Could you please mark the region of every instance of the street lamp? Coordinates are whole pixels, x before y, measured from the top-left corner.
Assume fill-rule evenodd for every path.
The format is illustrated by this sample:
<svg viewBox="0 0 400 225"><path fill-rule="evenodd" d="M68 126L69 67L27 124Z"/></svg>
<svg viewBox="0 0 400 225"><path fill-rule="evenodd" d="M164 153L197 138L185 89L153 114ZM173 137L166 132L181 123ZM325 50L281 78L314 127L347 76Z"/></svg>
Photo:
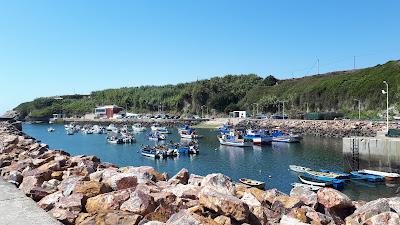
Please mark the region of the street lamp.
<svg viewBox="0 0 400 225"><path fill-rule="evenodd" d="M386 91L384 90L382 90L382 94L386 94L386 104L387 106L386 119L387 133L389 130L389 104L388 91L389 87L387 82L385 81L382 82L386 85Z"/></svg>
<svg viewBox="0 0 400 225"><path fill-rule="evenodd" d="M358 119L360 120L361 109L360 108L360 100L358 99L353 99L358 102Z"/></svg>

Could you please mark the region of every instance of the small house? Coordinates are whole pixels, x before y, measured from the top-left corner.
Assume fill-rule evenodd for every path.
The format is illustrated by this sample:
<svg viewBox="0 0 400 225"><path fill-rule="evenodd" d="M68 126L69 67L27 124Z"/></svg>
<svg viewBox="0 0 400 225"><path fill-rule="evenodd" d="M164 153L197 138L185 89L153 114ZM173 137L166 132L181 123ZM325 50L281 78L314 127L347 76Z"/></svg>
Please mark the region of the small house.
<svg viewBox="0 0 400 225"><path fill-rule="evenodd" d="M123 108L115 105L108 105L106 106L96 107L95 110L95 116L98 118L113 118L115 114L117 114L123 110Z"/></svg>
<svg viewBox="0 0 400 225"><path fill-rule="evenodd" d="M230 117L235 118L247 118L247 112L245 111L234 111L229 113L230 115Z"/></svg>

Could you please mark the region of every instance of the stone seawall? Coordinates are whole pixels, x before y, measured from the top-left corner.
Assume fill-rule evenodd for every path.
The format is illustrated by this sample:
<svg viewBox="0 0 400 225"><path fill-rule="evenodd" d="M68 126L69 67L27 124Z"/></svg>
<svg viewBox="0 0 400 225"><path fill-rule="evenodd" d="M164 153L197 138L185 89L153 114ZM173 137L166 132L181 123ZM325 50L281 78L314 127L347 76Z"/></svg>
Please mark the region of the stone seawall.
<svg viewBox="0 0 400 225"><path fill-rule="evenodd" d="M400 224L400 197L378 199L371 202L353 201L340 192L330 188L321 189L316 193L300 187L292 189L289 196L275 189L264 191L234 183L229 177L219 173L202 176L191 174L184 168L171 178L165 173L161 173L149 166L131 167L121 167L101 162L96 156L72 156L63 151L50 149L46 144L37 143L35 139L26 135L7 122L1 122L0 127L0 175L21 190L52 216L65 224L91 225L95 224L172 225L198 225L202 224L219 225L252 224L256 225L279 224L288 225L319 224L323 225L346 224L350 225L361 224Z"/></svg>
<svg viewBox="0 0 400 225"><path fill-rule="evenodd" d="M379 122L363 121L356 121L334 120L271 120L245 120L240 122L239 126L258 128L266 128L271 129L276 127L280 127L301 134L305 135L309 135L331 137L339 137L362 136L366 136L371 137L376 136L376 131L381 131L386 129L386 123ZM400 125L397 123L391 123L389 128L395 128L399 129Z"/></svg>

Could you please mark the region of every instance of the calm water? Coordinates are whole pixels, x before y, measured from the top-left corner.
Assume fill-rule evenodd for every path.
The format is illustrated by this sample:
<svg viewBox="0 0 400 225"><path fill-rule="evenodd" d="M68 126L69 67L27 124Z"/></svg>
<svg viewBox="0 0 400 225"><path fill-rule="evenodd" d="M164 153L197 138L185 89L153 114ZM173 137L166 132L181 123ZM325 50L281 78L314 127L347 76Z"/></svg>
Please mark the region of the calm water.
<svg viewBox="0 0 400 225"><path fill-rule="evenodd" d="M144 157L139 152L141 144L150 144L154 146L154 142L146 140L145 133L135 135L138 143L134 144L116 145L108 144L105 139L106 135L100 135L96 134L86 135L79 133L71 136L66 134L63 125L51 125L56 131L52 133L47 132L48 125L38 125L24 124L23 128L24 132L47 144L53 149L64 149L72 155L96 155L104 162L110 162L120 166L137 166L146 165L151 166L162 172L167 172L171 177L182 168L186 168L192 173L203 175L219 172L227 175L236 180L242 177L265 181L268 189L275 188L287 193L291 190L290 184L297 181L297 174L288 170L288 165L292 164L301 165L313 168L322 168L334 170L345 170L349 164L342 154L342 139L337 139L306 136L300 144L275 143L264 147L243 148L220 146L216 137L218 131L209 129L197 129L205 137L199 141L200 149L200 154L192 156L182 156L175 158L156 160ZM348 182L343 192L355 199L371 200L381 197L394 196L398 187L389 187L384 184L374 184L361 182ZM168 134L168 140L179 141L179 137L176 129L172 129L172 134Z"/></svg>

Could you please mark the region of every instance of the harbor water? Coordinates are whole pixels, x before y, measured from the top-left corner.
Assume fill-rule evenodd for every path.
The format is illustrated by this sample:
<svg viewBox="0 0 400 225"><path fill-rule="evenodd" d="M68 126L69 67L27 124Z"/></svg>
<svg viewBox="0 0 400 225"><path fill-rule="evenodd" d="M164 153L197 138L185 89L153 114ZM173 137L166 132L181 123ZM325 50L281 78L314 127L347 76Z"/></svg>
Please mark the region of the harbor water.
<svg viewBox="0 0 400 225"><path fill-rule="evenodd" d="M171 176L183 168L187 168L191 174L206 175L212 173L223 173L235 180L243 177L265 181L267 189L275 188L286 193L291 191L291 183L298 182L297 173L288 170L288 166L292 164L310 167L316 169L320 168L341 171L349 170L350 163L342 154L342 139L310 136L305 136L301 143L273 143L264 147L256 146L247 148L220 146L216 136L218 132L214 129L198 129L199 133L205 137L199 140L200 155L180 156L175 158L155 159L143 157L140 153L141 145L155 145L155 141L146 140L146 132L135 135L138 143L117 145L106 143L106 135L77 133L73 135L67 135L63 125L51 124L55 131L51 133L47 132L48 124L23 124L23 131L29 135L49 145L51 149L62 149L73 155L95 155L105 162L109 162L121 166L151 166L161 172L166 172ZM343 192L353 199L358 200L371 200L379 198L396 196L398 189L398 185L381 183L376 184L359 181L346 182ZM167 142L180 142L176 128L170 128L172 133L167 135Z"/></svg>

